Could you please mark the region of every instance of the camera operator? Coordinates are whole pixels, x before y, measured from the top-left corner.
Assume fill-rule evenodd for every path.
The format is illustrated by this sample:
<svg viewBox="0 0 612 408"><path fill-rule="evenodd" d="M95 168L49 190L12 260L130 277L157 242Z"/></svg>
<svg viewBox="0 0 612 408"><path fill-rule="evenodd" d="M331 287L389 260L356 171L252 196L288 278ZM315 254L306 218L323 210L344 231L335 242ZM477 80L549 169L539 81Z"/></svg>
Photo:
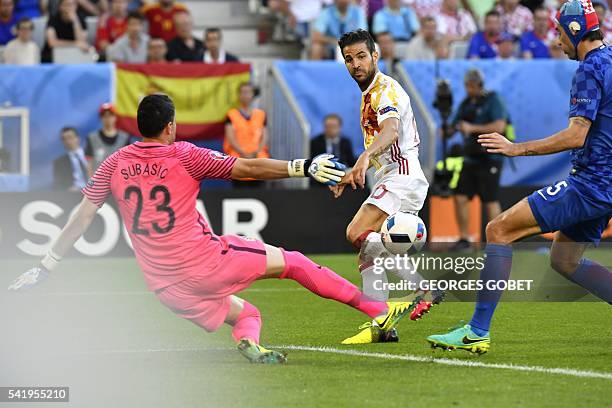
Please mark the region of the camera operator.
<svg viewBox="0 0 612 408"><path fill-rule="evenodd" d="M469 223L469 202L475 195L479 196L486 209L487 217L489 221L501 213L501 207L498 200L500 176L503 160L503 156L488 154L477 142L477 135L496 132L505 135L508 122L508 114L503 102L496 93L484 89L484 76L478 69L471 69L466 72L464 79L467 96L461 103L451 125L464 136L464 144L463 167L460 174L454 197L456 215L461 237L454 247L458 250L470 248L468 227Z"/></svg>

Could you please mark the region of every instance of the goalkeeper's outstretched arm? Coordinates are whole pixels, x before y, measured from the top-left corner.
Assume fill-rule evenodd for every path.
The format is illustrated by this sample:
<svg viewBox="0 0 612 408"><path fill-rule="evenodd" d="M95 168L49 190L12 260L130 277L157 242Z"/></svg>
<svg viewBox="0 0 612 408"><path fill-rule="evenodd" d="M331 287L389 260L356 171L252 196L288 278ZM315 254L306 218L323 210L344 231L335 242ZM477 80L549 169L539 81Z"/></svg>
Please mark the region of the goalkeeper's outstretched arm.
<svg viewBox="0 0 612 408"><path fill-rule="evenodd" d="M76 211L64 227L52 247L47 253L41 261L39 266L30 269L17 278L9 287L8 289L12 291L18 291L27 289L43 281L57 266L63 257L73 246L78 239L86 232L93 220L98 209L99 208L86 197L84 197Z"/></svg>
<svg viewBox="0 0 612 408"><path fill-rule="evenodd" d="M305 177L309 176L321 183L328 185L334 185L341 180L341 177L345 175L345 166L341 163L331 154L321 154L312 159L300 159L288 161L269 159L247 159L241 158L237 159L233 167L231 175L232 179L251 179L266 180L279 179L293 177Z"/></svg>
<svg viewBox="0 0 612 408"><path fill-rule="evenodd" d="M77 210L69 220L54 243L50 250L40 263L51 272L67 252L72 248L75 243L87 230L91 224L99 208L86 197L84 197Z"/></svg>

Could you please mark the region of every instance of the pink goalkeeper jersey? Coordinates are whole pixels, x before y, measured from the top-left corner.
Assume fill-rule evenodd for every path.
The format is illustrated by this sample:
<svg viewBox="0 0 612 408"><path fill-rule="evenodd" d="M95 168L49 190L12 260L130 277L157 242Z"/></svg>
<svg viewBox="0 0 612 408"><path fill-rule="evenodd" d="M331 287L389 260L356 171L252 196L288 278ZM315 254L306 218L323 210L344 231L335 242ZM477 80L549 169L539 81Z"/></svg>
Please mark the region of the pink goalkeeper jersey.
<svg viewBox="0 0 612 408"><path fill-rule="evenodd" d="M214 270L222 259L223 243L213 233L195 206L201 180L209 178L229 179L236 159L213 150L199 148L187 142L176 142L170 145L137 142L115 152L102 163L83 191L84 196L100 207L110 193L114 196L131 239L138 262L144 274L149 290L156 290L183 280L195 274L203 275Z"/></svg>

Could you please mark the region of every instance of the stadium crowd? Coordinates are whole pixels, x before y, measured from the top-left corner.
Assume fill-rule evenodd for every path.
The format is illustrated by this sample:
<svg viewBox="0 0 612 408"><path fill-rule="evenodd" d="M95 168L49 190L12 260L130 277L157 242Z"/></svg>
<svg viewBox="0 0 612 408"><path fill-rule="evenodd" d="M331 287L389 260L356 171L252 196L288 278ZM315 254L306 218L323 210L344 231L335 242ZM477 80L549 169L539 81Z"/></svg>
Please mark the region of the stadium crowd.
<svg viewBox="0 0 612 408"><path fill-rule="evenodd" d="M384 59L396 60L407 59L428 60L450 58L565 58L555 42L554 17L557 9L565 0L275 0L266 0L263 5L278 16L280 23L287 27L288 38L296 38L305 49L304 56L311 59L332 59L337 57L337 40L343 33L359 28L369 29L378 41ZM195 61L206 63L221 63L237 61L237 57L225 51L222 44L222 31L215 27L207 27L201 39L193 35L193 20L186 6L173 0L15 0L0 0L0 44L5 64L34 64L51 61L59 48L60 58L65 58L64 49L79 49L92 60L130 63ZM593 0L607 43L612 39L612 14L609 0ZM96 36L87 36L86 17L97 16ZM45 24L42 44L38 45L32 36L37 24ZM87 37L96 38L91 44Z"/></svg>
<svg viewBox="0 0 612 408"><path fill-rule="evenodd" d="M157 2L144 0L0 0L0 61L9 64L29 65L54 62L54 56L60 55L62 62L75 62L96 61L109 61L127 63L193 62L220 63L239 61L237 57L225 51L222 41L222 31L216 27L207 27L202 38L196 38L193 33L193 22L187 6L173 0L161 0ZM95 35L89 37L87 17L96 17ZM39 45L33 35L37 29L43 33ZM73 51L81 50L75 60ZM94 37L93 42L87 38Z"/></svg>

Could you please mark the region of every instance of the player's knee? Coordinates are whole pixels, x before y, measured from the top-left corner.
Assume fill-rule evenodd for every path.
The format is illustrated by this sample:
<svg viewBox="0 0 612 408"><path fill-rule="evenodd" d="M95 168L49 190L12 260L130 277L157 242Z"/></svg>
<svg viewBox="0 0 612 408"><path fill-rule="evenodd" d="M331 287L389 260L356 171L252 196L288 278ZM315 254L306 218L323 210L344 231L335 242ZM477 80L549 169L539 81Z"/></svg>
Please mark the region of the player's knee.
<svg viewBox="0 0 612 408"><path fill-rule="evenodd" d="M579 267L580 261L578 260L562 258L563 257L556 257L552 256L550 260L550 267L558 273L567 277L570 277L577 269Z"/></svg>
<svg viewBox="0 0 612 408"><path fill-rule="evenodd" d="M351 244L355 242L360 236L361 235L361 231L352 224L347 225L346 234L346 238Z"/></svg>
<svg viewBox="0 0 612 408"><path fill-rule="evenodd" d="M508 230L506 224L502 216L498 216L492 220L487 223L485 233L486 231L486 239L488 243L507 244L511 242L508 236Z"/></svg>

